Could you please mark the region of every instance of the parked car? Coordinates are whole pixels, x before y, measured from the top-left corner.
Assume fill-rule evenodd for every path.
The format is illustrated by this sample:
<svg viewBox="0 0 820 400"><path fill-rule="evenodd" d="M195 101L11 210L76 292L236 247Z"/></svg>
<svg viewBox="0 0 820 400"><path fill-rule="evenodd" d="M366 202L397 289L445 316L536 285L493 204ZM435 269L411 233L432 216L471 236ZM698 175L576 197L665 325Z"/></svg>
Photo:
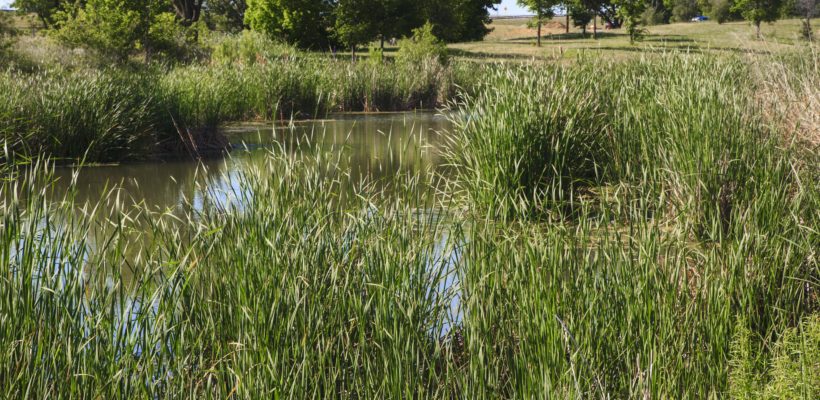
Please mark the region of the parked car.
<svg viewBox="0 0 820 400"><path fill-rule="evenodd" d="M703 22L708 20L708 17L704 16L700 15L702 16L697 16L691 19L691 22Z"/></svg>

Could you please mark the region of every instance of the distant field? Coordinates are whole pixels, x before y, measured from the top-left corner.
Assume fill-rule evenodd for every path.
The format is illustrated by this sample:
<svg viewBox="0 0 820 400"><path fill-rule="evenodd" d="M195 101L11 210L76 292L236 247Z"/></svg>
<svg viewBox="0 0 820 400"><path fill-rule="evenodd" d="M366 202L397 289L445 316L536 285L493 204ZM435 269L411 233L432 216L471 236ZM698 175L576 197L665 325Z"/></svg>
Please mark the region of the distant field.
<svg viewBox="0 0 820 400"><path fill-rule="evenodd" d="M542 48L536 47L536 30L528 27L526 18L498 19L491 24L493 31L481 42L460 43L449 46L459 56L465 58L500 59L524 59L537 58L556 59L572 57L585 52L592 52L617 58L629 57L630 55L663 52L669 50L689 50L693 52L743 53L773 53L791 49L805 42L798 39L800 20L795 19L779 21L774 24L763 24L762 29L764 40L760 41L754 39L754 28L744 21L721 24L713 22L668 24L648 27L646 39L632 46L623 30L604 30L599 21L598 40L591 39L591 24L586 38L581 36L581 30L573 27L567 35L565 28L565 18L559 17L546 24L543 30ZM813 19L813 26L820 27L820 19Z"/></svg>

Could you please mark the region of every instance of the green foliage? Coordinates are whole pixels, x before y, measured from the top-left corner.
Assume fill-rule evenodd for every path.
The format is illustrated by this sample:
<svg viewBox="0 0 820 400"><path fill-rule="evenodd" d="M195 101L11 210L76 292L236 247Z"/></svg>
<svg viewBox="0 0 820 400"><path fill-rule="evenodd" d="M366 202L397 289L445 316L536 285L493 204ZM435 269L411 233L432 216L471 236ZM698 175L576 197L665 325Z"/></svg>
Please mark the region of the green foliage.
<svg viewBox="0 0 820 400"><path fill-rule="evenodd" d="M16 57L12 49L13 41L16 31L12 25L9 17L3 13L0 13L0 69L8 67Z"/></svg>
<svg viewBox="0 0 820 400"><path fill-rule="evenodd" d="M92 161L118 161L143 152L157 142L157 123L163 116L161 109L153 106L157 88L154 80L143 75L114 71L88 73L83 72L67 75L45 73L34 75L7 73L0 77L0 85L3 95L3 118L0 124L0 132L6 151L26 156L47 155L57 158L85 158Z"/></svg>
<svg viewBox="0 0 820 400"><path fill-rule="evenodd" d="M488 8L500 2L499 0L346 0L339 1L323 0L248 0L248 9L245 15L245 23L253 29L304 48L324 49L338 41L347 46L366 43L376 39L386 39L410 34L412 29L430 21L433 25L436 36L446 41L480 40L490 31L485 25L490 22Z"/></svg>
<svg viewBox="0 0 820 400"><path fill-rule="evenodd" d="M121 62L127 60L129 56L141 50L150 52L169 44L175 39L167 35L176 35L179 31L173 27L173 16L162 12L163 8L159 0L153 0L147 4L130 0L88 0L84 6L63 11L55 15L56 28L52 33L56 38L70 46L86 47L95 51L105 57Z"/></svg>
<svg viewBox="0 0 820 400"><path fill-rule="evenodd" d="M740 13L744 18L755 26L756 30L756 36L760 39L760 24L763 22L774 22L782 15L784 7L789 3L785 0L734 0L731 11Z"/></svg>
<svg viewBox="0 0 820 400"><path fill-rule="evenodd" d="M419 28L414 29L411 37L403 39L399 42L399 51L396 58L398 63L409 65L419 65L434 60L438 61L439 63L446 64L448 58L446 45L434 35L432 24L428 23Z"/></svg>
<svg viewBox="0 0 820 400"><path fill-rule="evenodd" d="M593 12L581 6L574 3L567 7L572 21L574 26L582 28L585 35L587 26L592 20L595 16Z"/></svg>
<svg viewBox="0 0 820 400"><path fill-rule="evenodd" d="M670 22L688 22L692 18L701 14L701 12L697 0L666 0L664 3L667 9L671 9L671 15Z"/></svg>
<svg viewBox="0 0 820 400"><path fill-rule="evenodd" d="M786 329L780 336L771 354L767 357L756 346L745 320L738 320L731 346L729 393L731 399L814 399L820 397L820 315L810 315L802 319L796 327ZM766 368L759 368L760 358L765 358Z"/></svg>
<svg viewBox="0 0 820 400"><path fill-rule="evenodd" d="M206 6L205 17L210 26L218 30L229 32L241 32L245 27L244 18L247 7L246 0L208 0Z"/></svg>
<svg viewBox="0 0 820 400"><path fill-rule="evenodd" d="M711 0L710 5L710 9L708 15L713 19L720 24L730 21L735 19L732 0Z"/></svg>
<svg viewBox="0 0 820 400"><path fill-rule="evenodd" d="M376 65L384 63L384 51L379 48L373 47L369 47L368 60L371 63Z"/></svg>
<svg viewBox="0 0 820 400"><path fill-rule="evenodd" d="M211 59L213 63L224 65L236 64L241 65L252 65L258 62L267 63L296 56L298 52L293 46L272 40L269 37L258 32L247 30L238 35L230 35L220 38L213 46L212 55Z"/></svg>
<svg viewBox="0 0 820 400"><path fill-rule="evenodd" d="M618 7L617 14L623 21L626 29L630 37L630 42L633 43L642 39L646 31L640 27L641 19L646 7L646 3L641 0L616 0L612 2Z"/></svg>
<svg viewBox="0 0 820 400"><path fill-rule="evenodd" d="M476 69L456 75L451 68L429 60L419 64L367 63L351 63L298 52L293 47L273 42L257 33L249 32L239 38L231 38L217 45L211 65L179 66L168 71L119 69L94 72L83 70L75 72L46 71L27 75L15 72L0 73L0 147L24 157L50 156L72 160L83 158L90 162L143 159L168 154L186 154L195 146L200 153L220 151L225 144L217 129L220 124L236 120L318 117L337 111L395 111L441 105L455 94L455 84L467 88L477 77Z"/></svg>
<svg viewBox="0 0 820 400"><path fill-rule="evenodd" d="M51 31L52 35L65 44L75 47L82 47L92 50L106 59L121 63L127 61L132 55L141 54L149 61L158 56L174 61L190 59L197 56L197 44L199 32L204 29L202 24L188 24L184 27L164 0L151 0L146 2L130 0L89 0L82 6L78 5L57 13L55 17L55 29Z"/></svg>
<svg viewBox="0 0 820 400"><path fill-rule="evenodd" d="M334 24L333 35L338 41L349 48L354 48L360 45L370 42L377 34L377 21L381 16L375 12L379 2L371 0L340 0L334 10Z"/></svg>
<svg viewBox="0 0 820 400"><path fill-rule="evenodd" d="M650 5L644 11L641 17L641 20L644 25L657 25L667 23L669 22L669 16L667 10L662 6L657 7Z"/></svg>
<svg viewBox="0 0 820 400"><path fill-rule="evenodd" d="M336 147L324 151L305 146L283 155L287 143L254 153L271 153L247 172L225 176L218 171L202 177L227 183L230 193L206 187L166 211L127 206L119 187L97 204L61 195L46 184L53 179L44 166L0 167L7 178L0 180L0 349L3 397L64 398L274 398L719 398L725 395L817 399L820 336L817 251L820 196L816 154L793 152L759 110L747 59L672 55L611 63L589 60L571 65L452 65L457 72L485 82L449 115L457 125L442 140L451 141L444 169L395 177L395 194L355 180ZM132 72L116 76L123 84L92 76L35 76L43 81L20 87L21 75L0 78L0 127L55 118L127 134L126 124L143 100L160 99L177 123L207 125L225 118L267 112L272 104L359 106L411 99L448 78L401 65L375 66L304 55L291 60L240 66L189 66L136 79ZM20 107L41 97L60 109ZM58 137L61 126L56 123L43 131ZM522 210L550 219L530 221ZM443 186L426 187L445 174Z"/></svg>
<svg viewBox="0 0 820 400"><path fill-rule="evenodd" d="M543 22L547 21L553 17L554 13L553 9L557 4L557 2L552 0L518 0L518 4L527 8L534 13L534 17L527 25L536 27L537 31L537 46L541 47L541 29Z"/></svg>
<svg viewBox="0 0 820 400"><path fill-rule="evenodd" d="M487 26L491 21L488 10L502 1L500 0L418 0L416 3L415 22L411 27L417 27L426 22L432 23L437 37L447 42L476 41L481 40L491 31Z"/></svg>
<svg viewBox="0 0 820 400"><path fill-rule="evenodd" d="M333 2L326 0L247 0L247 9L245 13L245 24L254 30L267 34L272 38L280 40L306 48L317 49L326 49L330 43L330 31Z"/></svg>

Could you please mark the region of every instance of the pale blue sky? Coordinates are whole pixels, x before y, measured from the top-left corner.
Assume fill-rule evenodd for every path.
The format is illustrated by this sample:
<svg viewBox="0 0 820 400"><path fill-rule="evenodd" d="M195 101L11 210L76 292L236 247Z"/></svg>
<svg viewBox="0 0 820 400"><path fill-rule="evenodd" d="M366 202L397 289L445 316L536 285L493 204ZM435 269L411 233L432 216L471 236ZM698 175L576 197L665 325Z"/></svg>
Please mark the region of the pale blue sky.
<svg viewBox="0 0 820 400"><path fill-rule="evenodd" d="M501 4L497 6L498 11L491 11L491 15L525 15L532 14L525 9L519 6L518 5L516 0L503 0Z"/></svg>
<svg viewBox="0 0 820 400"><path fill-rule="evenodd" d="M491 11L491 15L521 15L528 14L526 10L517 5L517 0L504 0L498 7L498 11ZM9 6L14 0L0 0L0 8L5 8Z"/></svg>

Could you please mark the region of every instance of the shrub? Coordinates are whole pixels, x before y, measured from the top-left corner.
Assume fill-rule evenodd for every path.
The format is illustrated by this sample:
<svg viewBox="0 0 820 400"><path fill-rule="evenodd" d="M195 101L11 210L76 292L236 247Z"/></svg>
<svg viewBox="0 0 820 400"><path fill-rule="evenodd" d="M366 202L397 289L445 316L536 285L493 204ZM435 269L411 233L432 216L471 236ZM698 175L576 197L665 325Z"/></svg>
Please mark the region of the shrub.
<svg viewBox="0 0 820 400"><path fill-rule="evenodd" d="M292 58L298 54L297 50L292 46L272 40L267 36L257 32L245 30L239 35L230 35L224 36L217 40L213 46L212 57L212 62L224 65L233 64L248 65L252 65L258 62L266 63L280 59Z"/></svg>
<svg viewBox="0 0 820 400"><path fill-rule="evenodd" d="M434 27L429 22L421 27L414 29L412 37L403 39L399 42L399 51L397 55L397 62L407 64L421 64L427 62L432 58L445 65L448 61L447 46L433 34Z"/></svg>

